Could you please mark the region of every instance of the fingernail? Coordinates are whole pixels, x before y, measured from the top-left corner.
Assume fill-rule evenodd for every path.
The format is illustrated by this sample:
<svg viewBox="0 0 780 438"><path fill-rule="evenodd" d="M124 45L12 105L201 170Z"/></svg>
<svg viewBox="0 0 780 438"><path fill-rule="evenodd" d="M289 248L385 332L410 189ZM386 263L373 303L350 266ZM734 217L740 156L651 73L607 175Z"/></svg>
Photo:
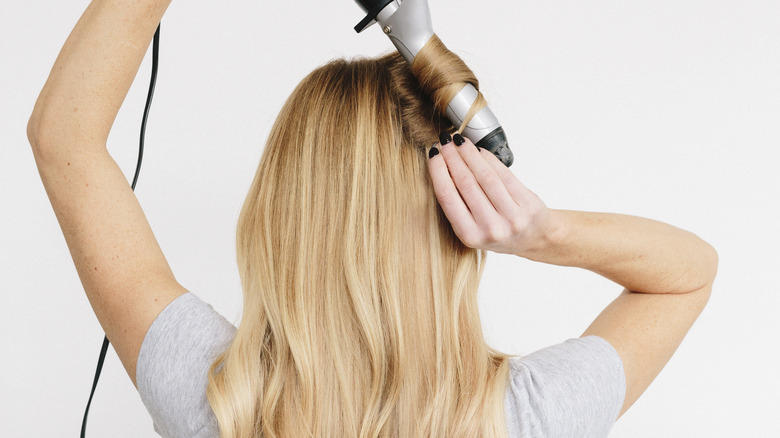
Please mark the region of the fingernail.
<svg viewBox="0 0 780 438"><path fill-rule="evenodd" d="M437 148L433 147L432 147L429 152L429 159L434 157L435 156L439 154L439 150Z"/></svg>
<svg viewBox="0 0 780 438"><path fill-rule="evenodd" d="M465 141L464 136L463 138L460 134L456 133L453 137L453 140L457 146L458 146L462 145Z"/></svg>
<svg viewBox="0 0 780 438"><path fill-rule="evenodd" d="M448 132L444 131L442 131L439 135L440 145L445 145L451 142L452 138Z"/></svg>

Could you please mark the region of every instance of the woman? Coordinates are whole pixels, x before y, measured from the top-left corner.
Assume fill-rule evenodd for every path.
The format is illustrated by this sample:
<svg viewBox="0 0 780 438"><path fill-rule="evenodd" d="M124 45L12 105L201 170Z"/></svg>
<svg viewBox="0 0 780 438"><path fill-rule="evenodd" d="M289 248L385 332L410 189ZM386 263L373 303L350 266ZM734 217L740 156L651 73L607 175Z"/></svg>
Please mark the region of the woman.
<svg viewBox="0 0 780 438"><path fill-rule="evenodd" d="M441 116L441 102L467 82L478 83L462 61L434 40L410 69L396 53L371 60L335 61L315 70L297 86L276 120L242 211L237 232L237 255L244 293L243 318L237 329L176 281L127 182L105 148L108 133L169 0L93 0L67 40L38 99L28 125L28 135L41 176L92 307L162 435L195 437L314 436L396 437L605 436L616 419L631 406L665 365L707 302L717 270L717 254L710 245L689 232L655 221L631 216L550 209L489 152L478 149ZM476 296L488 249L546 263L590 269L625 288L581 336L521 358L497 352L483 342Z"/></svg>

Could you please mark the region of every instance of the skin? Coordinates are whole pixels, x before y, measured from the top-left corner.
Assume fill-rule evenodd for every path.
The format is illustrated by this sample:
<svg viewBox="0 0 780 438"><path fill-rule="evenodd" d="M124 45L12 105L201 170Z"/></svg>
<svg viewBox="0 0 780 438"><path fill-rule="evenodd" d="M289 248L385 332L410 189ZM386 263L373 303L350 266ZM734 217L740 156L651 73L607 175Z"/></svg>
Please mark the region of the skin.
<svg viewBox="0 0 780 438"><path fill-rule="evenodd" d="M486 249L497 253L520 254L543 245L545 237L552 231L549 210L542 200L519 181L510 170L489 151L476 147L469 139L462 137L465 141L460 147L452 141L440 147L440 155L429 159L429 169L436 195L456 234L466 246Z"/></svg>
<svg viewBox="0 0 780 438"><path fill-rule="evenodd" d="M38 98L28 124L28 136L41 179L54 210L90 304L134 385L138 353L146 332L162 309L187 290L177 282L125 177L108 152L105 141L170 0L95 0L89 5L67 39ZM521 184L491 153L477 150L469 140L457 148L453 143L441 146L441 153L428 161L436 196L457 235L467 246L516 255L545 263L586 268L620 284L625 289L582 334L602 336L616 349L624 364L627 388L621 416L642 393L668 361L709 299L718 264L715 250L692 233L653 220L623 215L548 209L536 195Z"/></svg>
<svg viewBox="0 0 780 438"><path fill-rule="evenodd" d="M619 417L638 399L670 359L709 300L718 264L717 253L711 246L690 232L651 219L617 214L548 209L538 196L529 190L491 153L477 148L466 138L461 147L452 142L439 146L441 152L429 159L429 170L437 197L456 234L466 246L515 255L544 263L584 268L599 274L623 286L621 294L601 312L581 336L595 335L607 340L621 357L626 379L626 391Z"/></svg>
<svg viewBox="0 0 780 438"><path fill-rule="evenodd" d="M89 5L67 39L38 98L28 124L28 135L39 173L59 223L90 304L134 385L138 353L146 332L160 311L174 299L187 291L175 279L144 214L122 171L108 153L106 143L111 127L131 85L169 1L133 0L96 0Z"/></svg>

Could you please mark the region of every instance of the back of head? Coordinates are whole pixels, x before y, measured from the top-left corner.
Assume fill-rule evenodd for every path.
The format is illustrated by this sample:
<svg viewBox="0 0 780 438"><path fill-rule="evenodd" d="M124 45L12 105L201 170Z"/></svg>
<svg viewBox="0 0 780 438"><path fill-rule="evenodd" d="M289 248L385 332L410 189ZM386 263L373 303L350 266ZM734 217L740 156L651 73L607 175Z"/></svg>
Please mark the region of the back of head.
<svg viewBox="0 0 780 438"><path fill-rule="evenodd" d="M438 139L438 132L457 128L441 116L441 102L468 82L476 83L470 69L439 43L410 68L397 52L374 59L335 60L311 72L295 89L280 112L272 130L238 221L237 255L244 293L243 318L230 348L212 364L207 395L224 437L323 436L334 437L505 436L503 400L508 375L507 356L495 351L484 342L477 305L477 290L487 253L461 244L437 202L427 169L427 148ZM435 67L448 64L449 72Z"/></svg>

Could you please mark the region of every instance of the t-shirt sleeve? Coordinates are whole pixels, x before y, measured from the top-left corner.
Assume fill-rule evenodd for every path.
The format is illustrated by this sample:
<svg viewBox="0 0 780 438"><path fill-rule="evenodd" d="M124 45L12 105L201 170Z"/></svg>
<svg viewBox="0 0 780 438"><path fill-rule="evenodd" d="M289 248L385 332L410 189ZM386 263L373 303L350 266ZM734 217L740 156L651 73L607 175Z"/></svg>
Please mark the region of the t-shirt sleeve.
<svg viewBox="0 0 780 438"><path fill-rule="evenodd" d="M579 338L569 339L560 344L547 347L523 357L510 359L510 378L505 405L510 436L533 437L567 437L600 438L606 437L617 419L624 401L626 385L622 360L615 349L604 339L598 336L592 335Z"/></svg>
<svg viewBox="0 0 780 438"><path fill-rule="evenodd" d="M211 436L217 429L213 413L206 399L206 391L208 370L218 354L226 350L235 333L235 327L206 303L193 294L188 292L178 297L159 314L148 330L141 347L136 368L137 386L141 398L152 418L155 431L164 437L185 437L190 438Z"/></svg>

